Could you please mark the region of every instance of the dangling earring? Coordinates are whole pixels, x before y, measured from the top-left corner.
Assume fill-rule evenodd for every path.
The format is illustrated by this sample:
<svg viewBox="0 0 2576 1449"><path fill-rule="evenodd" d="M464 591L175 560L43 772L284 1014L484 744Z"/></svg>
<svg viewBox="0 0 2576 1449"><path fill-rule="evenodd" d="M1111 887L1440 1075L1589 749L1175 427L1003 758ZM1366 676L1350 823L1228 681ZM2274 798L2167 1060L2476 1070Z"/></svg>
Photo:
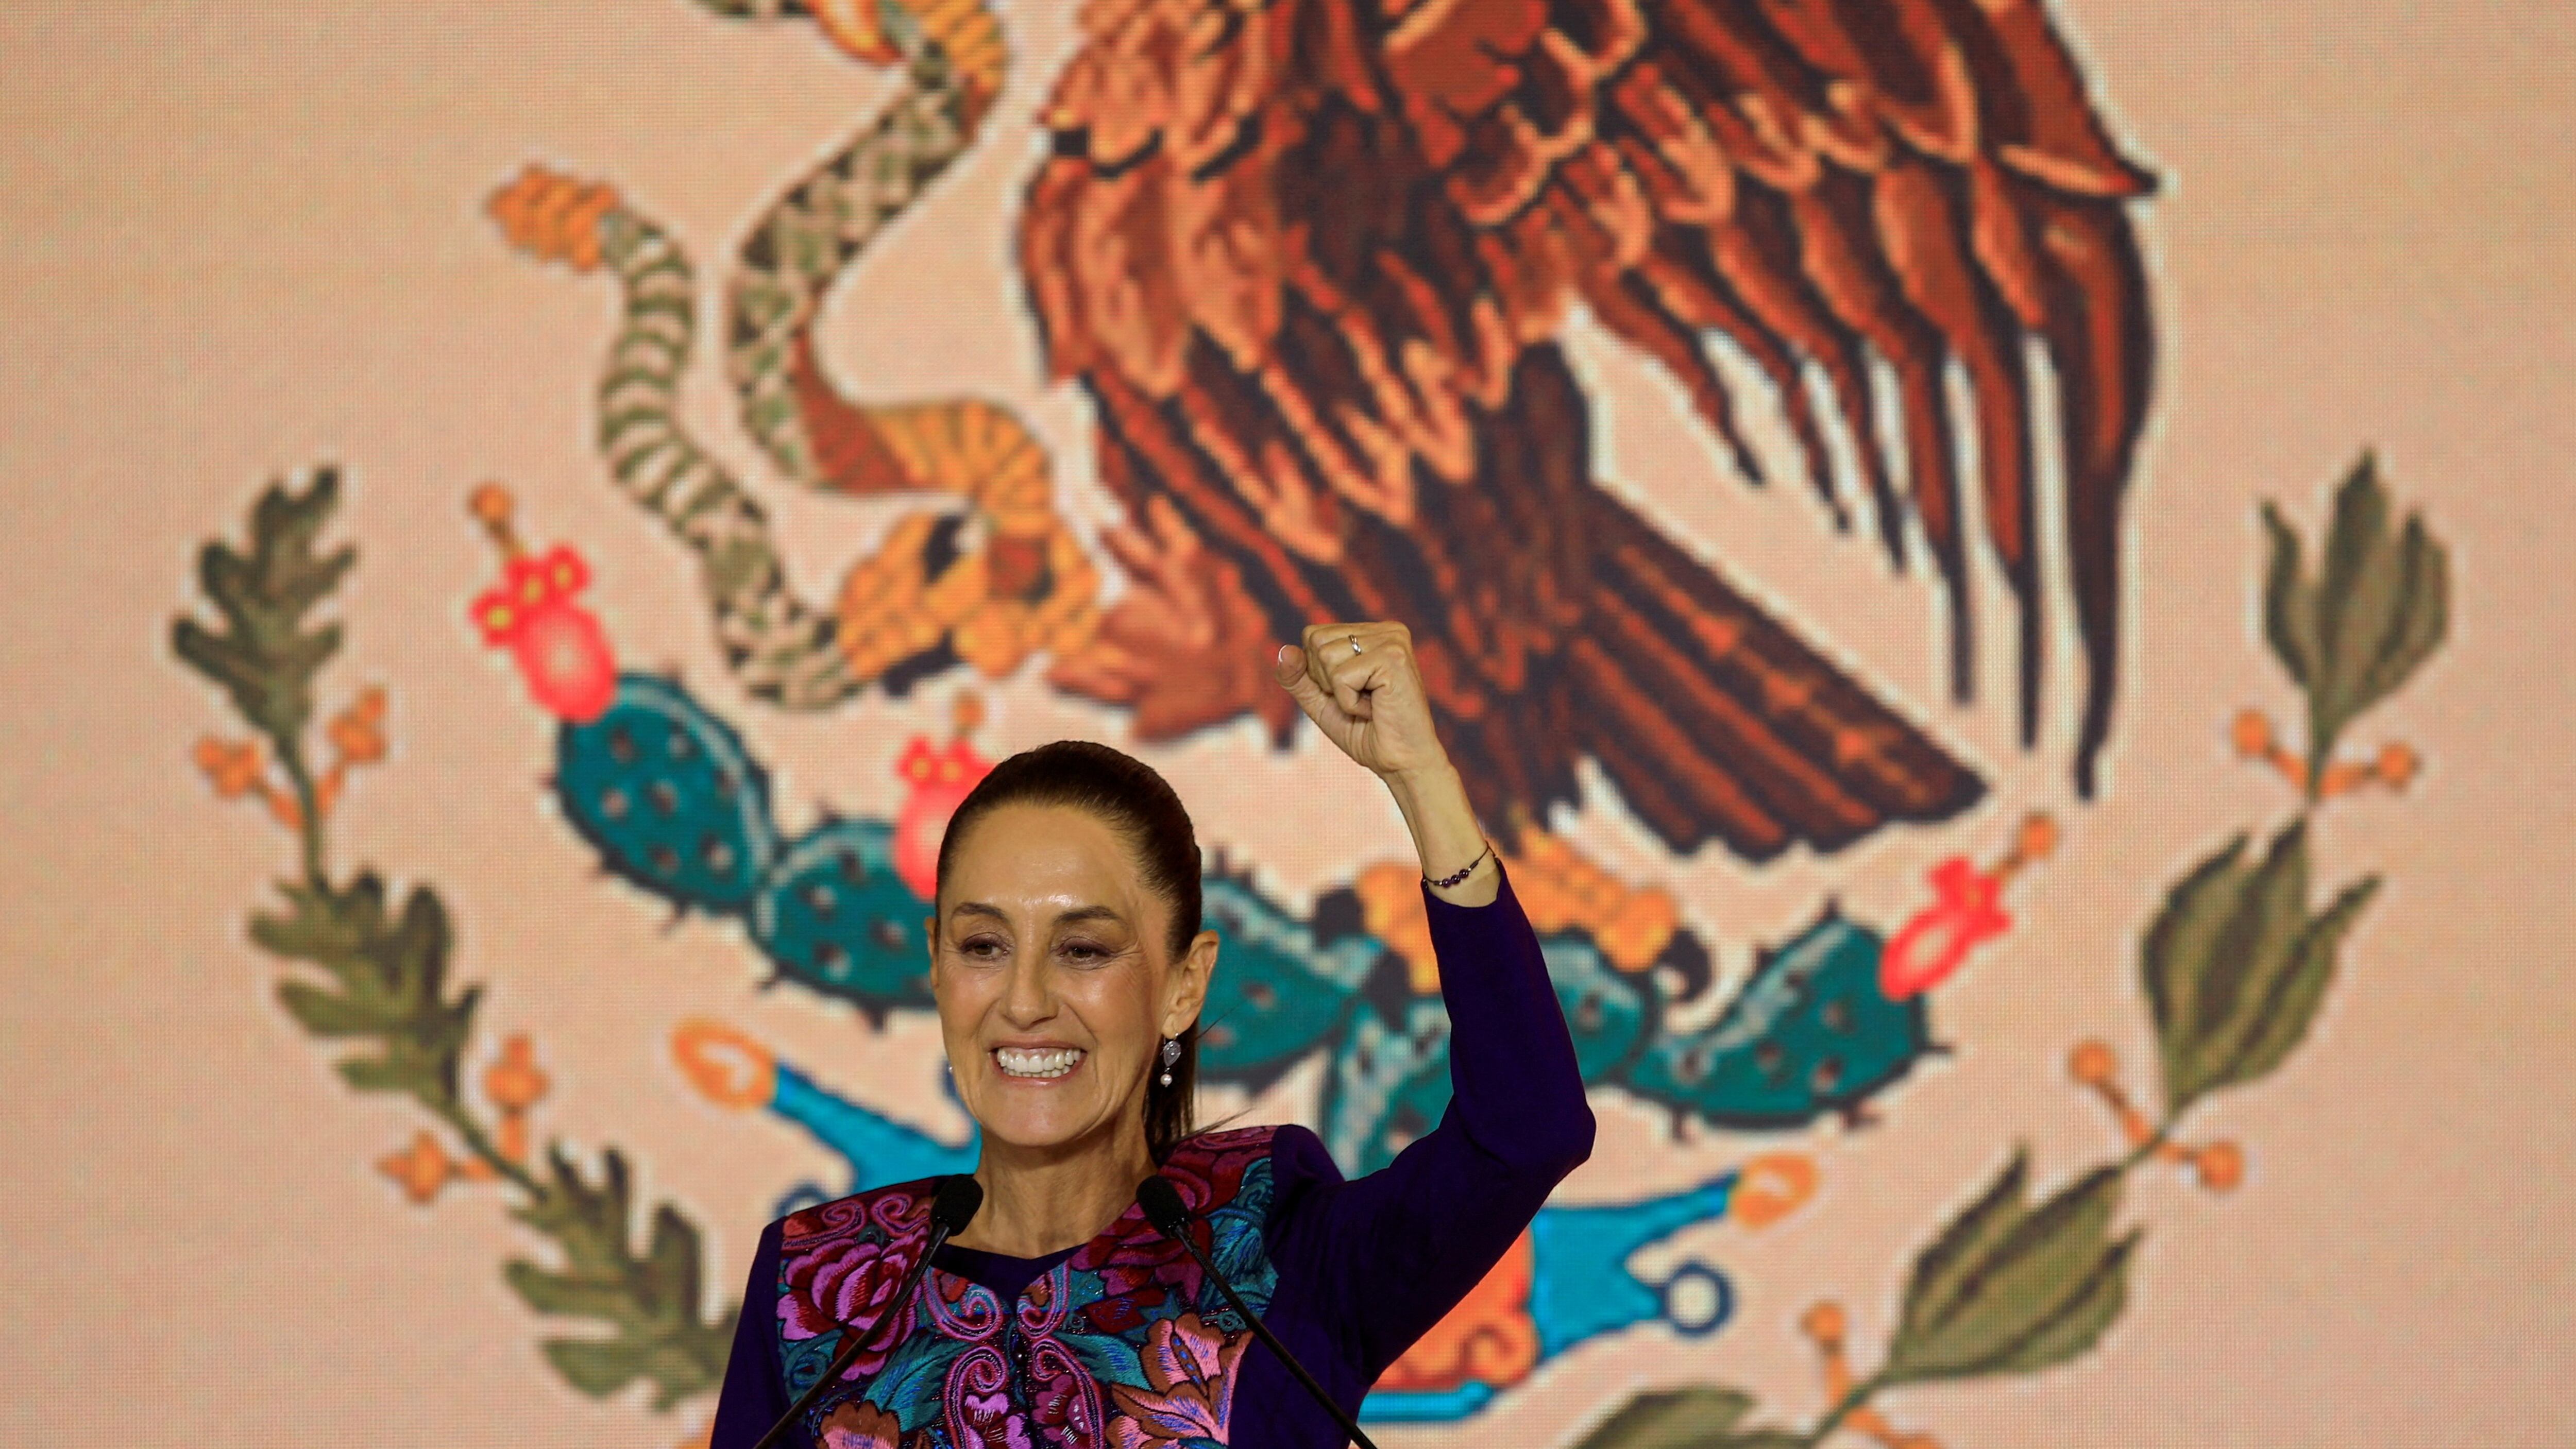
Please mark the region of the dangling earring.
<svg viewBox="0 0 2576 1449"><path fill-rule="evenodd" d="M1169 1088L1173 1081L1171 1069L1180 1057L1182 1049L1176 1039L1166 1038L1160 1050L1160 1059L1163 1069L1158 1081L1162 1087Z"/></svg>

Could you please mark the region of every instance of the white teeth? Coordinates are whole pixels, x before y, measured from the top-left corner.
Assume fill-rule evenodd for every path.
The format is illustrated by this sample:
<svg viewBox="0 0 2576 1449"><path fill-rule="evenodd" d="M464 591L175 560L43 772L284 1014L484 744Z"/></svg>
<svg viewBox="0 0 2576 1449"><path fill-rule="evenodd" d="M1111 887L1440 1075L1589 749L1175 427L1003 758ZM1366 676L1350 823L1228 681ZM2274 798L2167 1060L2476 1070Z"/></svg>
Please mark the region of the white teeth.
<svg viewBox="0 0 2576 1449"><path fill-rule="evenodd" d="M1079 1049L1069 1048L1042 1049L1005 1047L995 1049L993 1057L1004 1074L1015 1077L1047 1079L1060 1077L1070 1072L1083 1058L1085 1053Z"/></svg>

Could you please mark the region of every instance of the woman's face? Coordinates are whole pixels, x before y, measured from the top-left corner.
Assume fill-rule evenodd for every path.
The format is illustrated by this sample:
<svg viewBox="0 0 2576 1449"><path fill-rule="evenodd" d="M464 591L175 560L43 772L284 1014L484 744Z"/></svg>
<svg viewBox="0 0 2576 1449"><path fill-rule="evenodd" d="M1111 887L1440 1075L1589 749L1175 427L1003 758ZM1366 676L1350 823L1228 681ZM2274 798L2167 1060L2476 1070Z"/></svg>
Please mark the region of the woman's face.
<svg viewBox="0 0 2576 1449"><path fill-rule="evenodd" d="M1008 805L981 817L955 848L928 931L943 1036L961 1099L990 1141L1030 1149L1081 1147L1133 1125L1141 1135L1144 1088L1162 1042L1196 1020L1216 953L1216 934L1203 931L1178 960L1168 950L1170 906L1151 891L1125 841L1108 822L1068 806Z"/></svg>

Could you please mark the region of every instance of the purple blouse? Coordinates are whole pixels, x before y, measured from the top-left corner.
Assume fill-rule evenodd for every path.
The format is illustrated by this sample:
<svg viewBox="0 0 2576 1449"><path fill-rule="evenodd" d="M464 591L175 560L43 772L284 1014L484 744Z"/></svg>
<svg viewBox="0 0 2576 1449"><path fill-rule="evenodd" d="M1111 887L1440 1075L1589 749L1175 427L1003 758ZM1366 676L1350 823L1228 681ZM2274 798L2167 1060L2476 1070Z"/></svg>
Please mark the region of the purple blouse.
<svg viewBox="0 0 2576 1449"><path fill-rule="evenodd" d="M927 1239L931 1182L887 1187L801 1211L766 1228L755 1254L710 1449L747 1449L826 1366L851 1330L870 1343L789 1444L830 1449L1317 1449L1345 1438L1177 1245L1160 1238L1134 1205L1087 1244L1037 1260L943 1249L909 1305L889 1302ZM1178 1146L1163 1168L1195 1215L1202 1243L1253 1308L1348 1410L1504 1256L1558 1182L1589 1156L1595 1130L1573 1048L1534 933L1506 878L1494 903L1464 908L1423 892L1448 1015L1453 1098L1440 1124L1379 1171L1346 1181L1314 1133L1296 1125L1203 1134Z"/></svg>

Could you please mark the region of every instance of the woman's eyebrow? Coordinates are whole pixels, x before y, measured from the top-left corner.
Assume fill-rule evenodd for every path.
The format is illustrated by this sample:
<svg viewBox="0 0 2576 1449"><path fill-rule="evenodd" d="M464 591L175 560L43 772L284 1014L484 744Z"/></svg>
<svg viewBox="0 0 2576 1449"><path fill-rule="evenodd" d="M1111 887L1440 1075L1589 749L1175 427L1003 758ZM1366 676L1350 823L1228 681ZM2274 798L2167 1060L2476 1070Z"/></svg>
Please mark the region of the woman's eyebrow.
<svg viewBox="0 0 2576 1449"><path fill-rule="evenodd" d="M949 913L952 918L960 916L980 916L1006 921L1007 917L1001 909L989 903L970 901L959 903L951 908Z"/></svg>
<svg viewBox="0 0 2576 1449"><path fill-rule="evenodd" d="M1103 920L1124 925L1124 918L1115 910L1105 905L1087 905L1068 909L1056 916L1056 924L1060 925L1093 920Z"/></svg>

